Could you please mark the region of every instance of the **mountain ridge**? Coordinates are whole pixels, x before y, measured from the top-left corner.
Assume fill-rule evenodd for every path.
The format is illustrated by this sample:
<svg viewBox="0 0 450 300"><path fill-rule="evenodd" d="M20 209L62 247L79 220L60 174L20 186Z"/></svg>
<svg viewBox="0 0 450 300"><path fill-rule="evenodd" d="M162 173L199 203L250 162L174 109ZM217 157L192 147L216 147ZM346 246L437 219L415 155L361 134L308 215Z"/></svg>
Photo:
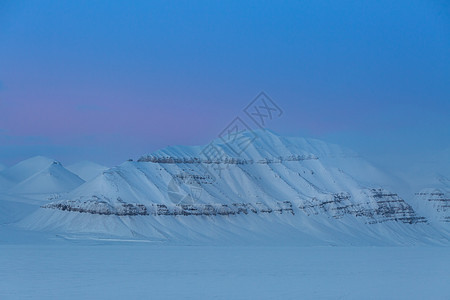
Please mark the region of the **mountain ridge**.
<svg viewBox="0 0 450 300"><path fill-rule="evenodd" d="M36 156L20 162L0 172L0 186L4 192L12 194L41 194L67 192L75 188L85 182L75 174L66 169L61 163L53 159L41 156Z"/></svg>
<svg viewBox="0 0 450 300"><path fill-rule="evenodd" d="M345 244L349 235L357 237L362 241L383 243L387 240L395 244L395 237L404 242L432 240L438 243L448 243L448 236L435 228L436 219L428 219L417 213L411 204L389 187L394 179L364 160L354 152L335 145L312 139L282 137L267 131L258 131L258 136L239 154L221 139L211 142L222 154L212 159L204 154L202 146L177 146L161 149L134 162L130 161L104 171L96 177L56 200L43 206L32 216L20 223L29 228L52 230L59 228L73 232L107 232L106 228L119 227L123 229L111 234L139 235L159 239L163 236L165 240L184 240L182 232L191 232L197 240L204 236L216 241L226 237L257 235L273 237L280 229L292 230L299 236L309 235L310 230L317 232L338 244ZM235 222L246 224L247 228L234 227ZM247 137L253 133L246 133L236 138ZM92 225L81 226L78 220ZM365 233L371 238L364 238L361 233ZM334 228L343 228L340 234Z"/></svg>

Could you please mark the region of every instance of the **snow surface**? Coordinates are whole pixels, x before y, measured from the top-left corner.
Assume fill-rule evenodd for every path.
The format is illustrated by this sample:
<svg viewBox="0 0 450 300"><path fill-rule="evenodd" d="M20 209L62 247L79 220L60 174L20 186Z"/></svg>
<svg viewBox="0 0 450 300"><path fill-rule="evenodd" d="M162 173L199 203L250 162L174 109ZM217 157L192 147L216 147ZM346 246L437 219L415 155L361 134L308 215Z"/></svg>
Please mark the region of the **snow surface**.
<svg viewBox="0 0 450 300"><path fill-rule="evenodd" d="M2 171L2 175L15 182L19 182L45 169L55 161L53 159L41 156L37 156L26 160L22 161L11 167L7 169Z"/></svg>
<svg viewBox="0 0 450 300"><path fill-rule="evenodd" d="M258 136L239 156L220 140L213 141L225 156L212 159L202 157L202 146L188 147L179 146L162 149L137 162L127 162L103 172L98 176L66 194L62 194L19 222L19 226L31 230L93 234L110 234L125 238L144 237L151 240L170 243L227 244L268 244L275 243L305 245L398 245L449 244L448 224L439 223L445 217L427 219L413 209L410 204L410 194L397 193L397 187L405 185L402 181L375 167L350 150L312 139L281 137L269 131L259 131ZM249 133L243 133L241 137L245 138Z"/></svg>
<svg viewBox="0 0 450 300"><path fill-rule="evenodd" d="M0 249L0 299L201 299L450 299L450 287L448 283L450 265L450 253L447 248L433 247L223 247L197 246L163 246L151 243L109 242L102 240L87 242L70 240L52 245L3 245Z"/></svg>
<svg viewBox="0 0 450 300"><path fill-rule="evenodd" d="M34 194L57 193L70 191L84 183L85 181L73 173L64 168L61 163L52 159L40 156L35 156L37 157L30 158L0 172L0 191L6 192L10 194Z"/></svg>
<svg viewBox="0 0 450 300"><path fill-rule="evenodd" d="M193 163L189 160L200 156L203 147L170 147L151 154L153 162L127 162L108 170L91 163L83 162L70 167L72 172L53 159L38 157L27 160L0 172L0 299L109 299L113 298L202 299L450 299L450 288L449 215L450 184L444 168L426 173L439 175L425 180L418 186L408 177L403 180L373 166L350 150L316 140L280 137L271 132L258 132L259 138L240 155L233 154L221 140L215 141L229 159L225 161ZM177 201L198 207L194 214L173 214L181 209ZM212 176L193 183L191 175L202 174L206 166ZM180 163L161 162L168 158L187 159ZM238 207L239 213L222 214ZM201 192L195 195L192 191L199 188Z"/></svg>
<svg viewBox="0 0 450 300"><path fill-rule="evenodd" d="M449 245L449 231L448 190L444 189L427 191L403 193L405 182L375 167L352 151L335 145L312 139L282 137L270 131L256 131L257 138L239 155L220 139L212 142L224 155L212 158L202 156L202 147L174 146L157 151L136 162L127 162L107 170L88 162L77 163L74 168L91 174L94 178L86 182L54 160L42 157L28 159L0 173L5 179L20 181L0 192L3 210L13 217L16 204L25 203L35 209L18 209L30 212L14 220L15 225L28 230L134 239L140 238L170 244L267 245L273 244L322 246L327 245ZM251 137L252 133L247 132L240 135L239 139ZM95 177L94 171L104 170Z"/></svg>
<svg viewBox="0 0 450 300"><path fill-rule="evenodd" d="M88 181L93 179L104 171L108 169L108 167L93 162L87 161L81 161L68 166L65 168L67 169L78 176L85 181Z"/></svg>
<svg viewBox="0 0 450 300"><path fill-rule="evenodd" d="M437 225L444 225L443 230L450 230L446 225L450 224L450 148L431 156L423 157L422 159L411 164L410 168L399 174L409 184L412 195L409 197L411 203L417 212L427 217L432 222Z"/></svg>
<svg viewBox="0 0 450 300"><path fill-rule="evenodd" d="M13 187L9 192L14 194L23 193L55 193L73 190L75 188L81 185L84 181L76 175L68 171L58 162L53 162L50 166L28 178Z"/></svg>

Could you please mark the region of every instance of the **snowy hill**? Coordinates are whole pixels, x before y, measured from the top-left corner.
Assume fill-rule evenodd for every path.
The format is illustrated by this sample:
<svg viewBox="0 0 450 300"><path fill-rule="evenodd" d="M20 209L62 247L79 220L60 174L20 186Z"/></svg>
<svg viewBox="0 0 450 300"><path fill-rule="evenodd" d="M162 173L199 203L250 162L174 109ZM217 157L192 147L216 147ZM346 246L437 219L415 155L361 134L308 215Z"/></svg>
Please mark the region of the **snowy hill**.
<svg viewBox="0 0 450 300"><path fill-rule="evenodd" d="M41 194L46 193L50 193L67 192L81 185L84 181L76 175L65 169L60 163L55 161L46 168L22 181L9 190L10 193L37 193Z"/></svg>
<svg viewBox="0 0 450 300"><path fill-rule="evenodd" d="M420 161L415 162L412 166L401 175L409 184L412 192L411 203L417 210L421 214L427 217L429 221L438 224L445 226L450 223L450 148L433 155L425 157Z"/></svg>
<svg viewBox="0 0 450 300"><path fill-rule="evenodd" d="M86 181L92 180L94 178L99 175L104 171L108 169L108 167L93 162L87 161L82 161L68 166L65 168L77 175L82 179Z"/></svg>
<svg viewBox="0 0 450 300"><path fill-rule="evenodd" d="M437 223L441 223L450 224L450 177L446 177L442 175L437 175L432 179L428 179L428 187L418 190L415 194L415 198L416 198L414 202L417 207L418 211L427 217L431 221Z"/></svg>
<svg viewBox="0 0 450 300"><path fill-rule="evenodd" d="M83 180L63 167L60 163L49 158L37 156L18 163L15 165L0 172L0 186L6 186L3 190L11 194L43 194L50 193L67 192L79 186L85 182Z"/></svg>
<svg viewBox="0 0 450 300"><path fill-rule="evenodd" d="M155 240L197 242L208 241L271 241L276 240L306 244L377 244L448 243L448 235L437 230L400 195L394 190L398 180L377 169L353 152L335 145L312 139L281 137L269 131L257 131L255 135L248 132L240 134L234 141L252 140L240 154L232 146L219 139L211 144L219 155L206 155L203 147L170 147L142 157L138 162L127 162L105 171L100 175L77 188L59 200L45 205L35 213L21 222L21 226L32 229L59 230L69 232L111 234L123 236L144 236Z"/></svg>
<svg viewBox="0 0 450 300"><path fill-rule="evenodd" d="M2 171L1 174L5 177L14 182L19 182L41 171L46 168L53 163L54 160L46 157L41 156L37 156L25 160L20 162L13 166Z"/></svg>

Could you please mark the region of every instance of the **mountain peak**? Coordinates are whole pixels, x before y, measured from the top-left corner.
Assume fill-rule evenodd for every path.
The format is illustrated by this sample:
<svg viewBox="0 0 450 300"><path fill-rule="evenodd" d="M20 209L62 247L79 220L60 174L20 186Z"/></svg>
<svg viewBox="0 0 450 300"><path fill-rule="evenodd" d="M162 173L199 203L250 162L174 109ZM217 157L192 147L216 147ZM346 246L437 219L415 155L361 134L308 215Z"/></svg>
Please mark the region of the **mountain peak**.
<svg viewBox="0 0 450 300"><path fill-rule="evenodd" d="M80 177L63 167L61 163L57 161L52 161L50 164L23 180L10 189L8 192L20 194L28 193L35 194L40 194L64 192L70 191L85 182Z"/></svg>
<svg viewBox="0 0 450 300"><path fill-rule="evenodd" d="M252 130L223 132L216 138L206 145L198 146L170 146L156 151L147 156L160 158L164 157L179 158L206 158L216 160L224 157L248 160L256 160L277 158L298 155L313 156L325 158L330 157L358 157L357 153L342 147L312 138L288 137L280 135L269 129L258 129Z"/></svg>
<svg viewBox="0 0 450 300"><path fill-rule="evenodd" d="M2 171L2 174L8 179L15 182L19 182L44 169L48 167L54 163L60 163L52 159L47 157L41 156L36 156L22 161L18 163L13 166Z"/></svg>

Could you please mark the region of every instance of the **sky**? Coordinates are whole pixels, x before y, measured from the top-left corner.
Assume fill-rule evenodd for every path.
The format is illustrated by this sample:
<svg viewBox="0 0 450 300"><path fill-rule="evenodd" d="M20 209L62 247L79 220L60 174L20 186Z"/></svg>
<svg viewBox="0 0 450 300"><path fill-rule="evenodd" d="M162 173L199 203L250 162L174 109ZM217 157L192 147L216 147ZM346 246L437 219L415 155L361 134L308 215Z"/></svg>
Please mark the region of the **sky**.
<svg viewBox="0 0 450 300"><path fill-rule="evenodd" d="M404 165L416 159L450 151L450 2L437 0L363 1L99 1L4 1L0 1L0 163L9 165L35 155L49 156L67 164L81 160L90 160L111 166L170 145L185 145L205 144L216 137L235 117L240 117L251 127L257 126L242 111L263 90L284 113L266 126L281 135L314 137L352 148L373 161L386 165L401 161Z"/></svg>

